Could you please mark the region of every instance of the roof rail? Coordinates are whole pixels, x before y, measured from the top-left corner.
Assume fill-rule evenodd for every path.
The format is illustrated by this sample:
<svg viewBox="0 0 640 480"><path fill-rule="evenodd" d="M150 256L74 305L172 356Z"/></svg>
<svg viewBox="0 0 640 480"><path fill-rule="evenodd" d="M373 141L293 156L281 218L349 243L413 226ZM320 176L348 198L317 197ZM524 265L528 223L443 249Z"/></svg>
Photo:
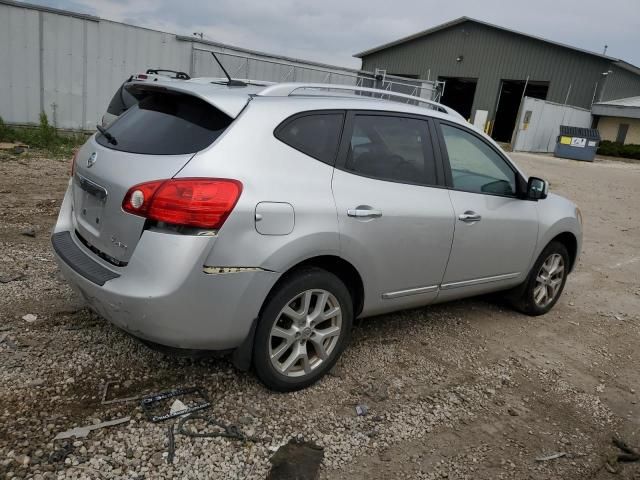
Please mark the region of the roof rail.
<svg viewBox="0 0 640 480"><path fill-rule="evenodd" d="M396 97L426 104L433 108L444 112L455 117L465 120L463 116L453 109L435 101L427 99L388 90L365 87L361 87L353 85L344 85L317 83L281 83L270 86L261 91L256 95L263 96L292 96L297 90L310 89L337 90L372 93L382 95L389 97Z"/></svg>

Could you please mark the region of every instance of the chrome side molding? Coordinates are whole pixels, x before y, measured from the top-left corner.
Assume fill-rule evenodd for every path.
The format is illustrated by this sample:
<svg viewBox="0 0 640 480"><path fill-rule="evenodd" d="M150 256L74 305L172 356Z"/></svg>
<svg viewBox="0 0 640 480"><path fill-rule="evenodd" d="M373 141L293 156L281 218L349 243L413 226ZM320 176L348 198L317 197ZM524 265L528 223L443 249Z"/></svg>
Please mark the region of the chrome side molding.
<svg viewBox="0 0 640 480"><path fill-rule="evenodd" d="M438 285L427 286L384 293L382 295L382 299L393 299L408 296L434 292L440 289L445 290L458 288L512 279L518 277L521 272L516 272L505 274L488 277L478 278L464 281L454 282Z"/></svg>
<svg viewBox="0 0 640 480"><path fill-rule="evenodd" d="M392 299L406 296L415 295L434 292L438 290L437 284L432 286L428 286L390 292L381 294L383 299Z"/></svg>
<svg viewBox="0 0 640 480"><path fill-rule="evenodd" d="M470 280L449 283L443 284L439 287L443 290L458 288L469 286L506 280L518 277L520 274L520 272L516 272L488 277L478 278Z"/></svg>

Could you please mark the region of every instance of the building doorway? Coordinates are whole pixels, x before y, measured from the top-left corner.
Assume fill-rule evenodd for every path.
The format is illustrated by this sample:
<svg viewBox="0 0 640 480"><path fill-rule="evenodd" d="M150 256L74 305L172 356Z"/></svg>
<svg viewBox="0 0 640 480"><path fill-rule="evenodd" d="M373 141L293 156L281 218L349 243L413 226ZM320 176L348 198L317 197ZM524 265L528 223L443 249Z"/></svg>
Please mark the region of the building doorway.
<svg viewBox="0 0 640 480"><path fill-rule="evenodd" d="M507 143L511 142L512 136L516 121L518 112L523 95L534 98L542 99L546 99L549 86L549 82L542 82L519 80L502 80L500 85L499 98L492 130L491 135L494 140Z"/></svg>
<svg viewBox="0 0 640 480"><path fill-rule="evenodd" d="M477 78L439 77L439 81L445 81L444 92L440 99L440 103L452 108L462 115L466 119L470 119L477 83Z"/></svg>

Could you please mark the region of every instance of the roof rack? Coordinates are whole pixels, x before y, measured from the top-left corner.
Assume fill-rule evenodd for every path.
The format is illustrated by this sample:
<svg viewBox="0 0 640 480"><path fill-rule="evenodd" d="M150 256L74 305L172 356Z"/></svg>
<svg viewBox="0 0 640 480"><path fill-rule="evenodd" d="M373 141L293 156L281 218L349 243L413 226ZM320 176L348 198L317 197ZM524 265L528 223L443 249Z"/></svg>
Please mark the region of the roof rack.
<svg viewBox="0 0 640 480"><path fill-rule="evenodd" d="M290 83L281 83L270 86L259 92L257 95L262 96L292 96L297 90L310 89L337 90L378 94L382 96L392 97L396 97L419 103L427 104L433 109L439 110L453 116L464 120L463 116L453 109L435 101L423 98L387 90L349 85L343 85L316 83Z"/></svg>

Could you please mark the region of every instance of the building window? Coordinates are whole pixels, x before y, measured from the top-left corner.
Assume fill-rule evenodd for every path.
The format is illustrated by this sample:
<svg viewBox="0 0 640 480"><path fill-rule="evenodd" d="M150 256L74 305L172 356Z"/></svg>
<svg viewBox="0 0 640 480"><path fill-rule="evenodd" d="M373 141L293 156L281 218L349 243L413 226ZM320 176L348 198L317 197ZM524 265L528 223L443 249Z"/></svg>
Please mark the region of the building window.
<svg viewBox="0 0 640 480"><path fill-rule="evenodd" d="M629 124L624 124L620 123L618 127L617 137L616 138L616 142L623 144L625 143L626 138L629 127Z"/></svg>

